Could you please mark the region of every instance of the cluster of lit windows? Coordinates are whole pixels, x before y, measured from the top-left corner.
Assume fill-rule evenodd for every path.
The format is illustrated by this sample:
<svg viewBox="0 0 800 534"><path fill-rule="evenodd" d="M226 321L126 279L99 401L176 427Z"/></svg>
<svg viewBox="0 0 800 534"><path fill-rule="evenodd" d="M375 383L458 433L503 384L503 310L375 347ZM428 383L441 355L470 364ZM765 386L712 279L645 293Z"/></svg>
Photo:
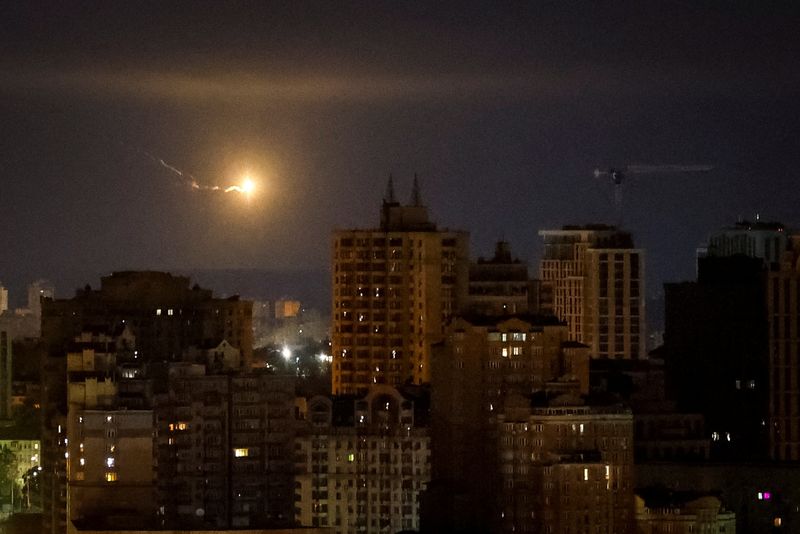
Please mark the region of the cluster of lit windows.
<svg viewBox="0 0 800 534"><path fill-rule="evenodd" d="M527 334L523 332L489 332L487 337L489 342L494 341L494 342L499 341L504 342L515 341L523 341L523 342L527 340Z"/></svg>

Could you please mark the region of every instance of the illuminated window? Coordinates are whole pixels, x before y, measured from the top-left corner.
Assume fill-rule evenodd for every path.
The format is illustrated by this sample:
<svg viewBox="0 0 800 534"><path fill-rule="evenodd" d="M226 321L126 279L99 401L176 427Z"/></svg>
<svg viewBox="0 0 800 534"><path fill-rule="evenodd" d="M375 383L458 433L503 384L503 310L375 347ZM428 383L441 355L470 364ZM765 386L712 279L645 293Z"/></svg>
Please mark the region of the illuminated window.
<svg viewBox="0 0 800 534"><path fill-rule="evenodd" d="M110 471L105 473L105 478L106 482L116 482L117 480L117 473L112 471Z"/></svg>
<svg viewBox="0 0 800 534"><path fill-rule="evenodd" d="M775 519L774 517L773 523L774 527L781 527L782 525L782 518L780 517L776 517Z"/></svg>
<svg viewBox="0 0 800 534"><path fill-rule="evenodd" d="M249 449L247 448L235 448L234 451L234 456L237 457L245 457L249 456Z"/></svg>
<svg viewBox="0 0 800 534"><path fill-rule="evenodd" d="M354 453L349 453L347 457L347 459L349 463L353 463L355 458Z"/></svg>
<svg viewBox="0 0 800 534"><path fill-rule="evenodd" d="M525 341L526 339L526 334L517 332L512 334L512 340L517 341Z"/></svg>
<svg viewBox="0 0 800 534"><path fill-rule="evenodd" d="M501 341L504 342L508 341L508 334L506 333L501 333Z"/></svg>
<svg viewBox="0 0 800 534"><path fill-rule="evenodd" d="M589 479L589 470L588 468L584 468L584 481L588 481Z"/></svg>
<svg viewBox="0 0 800 534"><path fill-rule="evenodd" d="M160 308L156 310L156 315L159 316L160 316L162 311Z"/></svg>
<svg viewBox="0 0 800 534"><path fill-rule="evenodd" d="M106 466L109 468L113 468L115 464L115 458L113 457L107 457L106 460Z"/></svg>
<svg viewBox="0 0 800 534"><path fill-rule="evenodd" d="M183 430L187 430L188 428L188 424L184 422L179 422L177 425L177 429L182 431Z"/></svg>
<svg viewBox="0 0 800 534"><path fill-rule="evenodd" d="M518 356L522 354L522 347L512 347L512 355Z"/></svg>
<svg viewBox="0 0 800 534"><path fill-rule="evenodd" d="M167 311L167 315L169 316L173 316L173 309L168 309Z"/></svg>
<svg viewBox="0 0 800 534"><path fill-rule="evenodd" d="M79 461L80 466L84 466L85 464L85 460L84 458L80 458Z"/></svg>
<svg viewBox="0 0 800 534"><path fill-rule="evenodd" d="M501 355L504 357L508 357L509 353L508 349L507 347L503 347L501 350Z"/></svg>

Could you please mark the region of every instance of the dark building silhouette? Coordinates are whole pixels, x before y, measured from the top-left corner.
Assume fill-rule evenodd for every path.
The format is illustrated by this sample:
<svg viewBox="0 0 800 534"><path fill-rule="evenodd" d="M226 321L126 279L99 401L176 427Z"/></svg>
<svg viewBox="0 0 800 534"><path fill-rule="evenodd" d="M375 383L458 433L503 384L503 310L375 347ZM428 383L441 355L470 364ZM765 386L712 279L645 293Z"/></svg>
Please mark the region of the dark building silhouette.
<svg viewBox="0 0 800 534"><path fill-rule="evenodd" d="M538 308L536 282L529 279L528 265L512 256L510 245L505 241L499 241L496 245L494 256L489 259L480 258L475 262L470 263L469 272L469 286L465 309L470 313L489 315L510 315L536 312Z"/></svg>
<svg viewBox="0 0 800 534"><path fill-rule="evenodd" d="M568 531L616 533L628 532L633 520L633 419L630 411L613 400L586 401L589 387L589 347L568 339L568 327L553 317L525 316L504 317L474 316L454 318L445 341L434 349L432 392L432 480L424 500L422 530L426 532L527 532Z"/></svg>
<svg viewBox="0 0 800 534"><path fill-rule="evenodd" d="M772 459L786 461L800 461L800 367L800 348L797 343L800 336L800 236L792 236L789 248L783 255L780 263L768 274L767 295L769 354L769 383L770 387L769 408L770 455Z"/></svg>
<svg viewBox="0 0 800 534"><path fill-rule="evenodd" d="M764 457L767 447L769 408L768 341L765 286L766 272L762 258L735 255L727 257L707 257L698 259L698 281L665 284L665 334L663 352L666 368L667 395L675 400L680 411L701 413L704 417L712 440L712 456L724 458L754 459Z"/></svg>

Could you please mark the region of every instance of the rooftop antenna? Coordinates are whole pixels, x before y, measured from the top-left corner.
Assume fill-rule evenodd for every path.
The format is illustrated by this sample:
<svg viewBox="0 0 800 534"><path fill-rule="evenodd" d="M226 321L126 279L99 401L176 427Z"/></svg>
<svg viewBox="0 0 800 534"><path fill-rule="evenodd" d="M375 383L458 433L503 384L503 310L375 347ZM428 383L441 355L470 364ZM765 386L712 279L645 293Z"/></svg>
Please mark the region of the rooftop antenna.
<svg viewBox="0 0 800 534"><path fill-rule="evenodd" d="M388 179L386 190L384 197L384 203L391 204L395 204L396 202L394 189L393 178L392 174L390 172Z"/></svg>
<svg viewBox="0 0 800 534"><path fill-rule="evenodd" d="M418 177L416 173L414 173L414 179L412 188L411 201L411 205L417 207L422 205L421 197L420 188L418 180Z"/></svg>

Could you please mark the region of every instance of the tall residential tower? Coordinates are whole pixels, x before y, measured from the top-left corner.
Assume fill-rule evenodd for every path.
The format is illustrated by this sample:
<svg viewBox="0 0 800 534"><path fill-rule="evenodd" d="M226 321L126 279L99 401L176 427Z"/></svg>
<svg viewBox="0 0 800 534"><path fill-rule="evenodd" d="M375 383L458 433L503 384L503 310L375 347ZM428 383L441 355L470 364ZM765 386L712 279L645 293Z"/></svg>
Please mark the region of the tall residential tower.
<svg viewBox="0 0 800 534"><path fill-rule="evenodd" d="M590 346L594 358L633 359L645 356L645 295L644 250L635 248L630 234L608 225L588 225L584 226L566 226L559 230L545 230L538 232L544 239L544 252L539 271L541 282L541 307L543 312L552 313L568 325L570 338Z"/></svg>
<svg viewBox="0 0 800 534"><path fill-rule="evenodd" d="M416 177L410 205L402 205L395 200L391 177L381 211L379 228L340 230L333 233L333 308L332 349L333 353L332 390L334 394L364 394L372 384L400 385L410 380L418 384L429 381L430 345L442 339L444 325L465 299L468 281L468 233L459 231L440 230L428 217L427 208L422 204Z"/></svg>

